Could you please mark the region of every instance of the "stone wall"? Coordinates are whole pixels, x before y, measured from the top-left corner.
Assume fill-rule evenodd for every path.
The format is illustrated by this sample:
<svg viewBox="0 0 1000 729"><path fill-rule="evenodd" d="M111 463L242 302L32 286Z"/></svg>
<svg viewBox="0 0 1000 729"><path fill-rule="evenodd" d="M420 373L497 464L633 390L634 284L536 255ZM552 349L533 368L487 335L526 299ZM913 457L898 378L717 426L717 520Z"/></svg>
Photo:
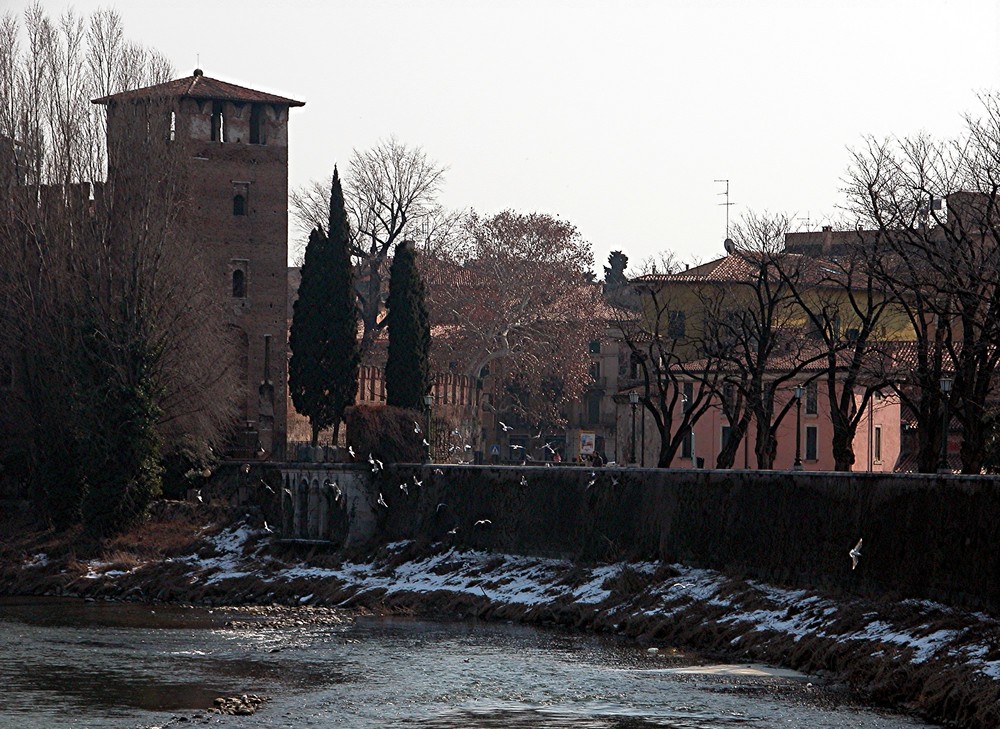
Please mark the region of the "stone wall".
<svg viewBox="0 0 1000 729"><path fill-rule="evenodd" d="M585 560L654 559L707 567L774 583L895 599L922 597L970 607L1000 607L1000 480L982 477L690 470L483 467L453 466L396 466L375 474L370 488L375 524L366 529L379 544L402 539L451 541L455 546ZM860 537L864 539L859 567L852 571L849 553Z"/></svg>

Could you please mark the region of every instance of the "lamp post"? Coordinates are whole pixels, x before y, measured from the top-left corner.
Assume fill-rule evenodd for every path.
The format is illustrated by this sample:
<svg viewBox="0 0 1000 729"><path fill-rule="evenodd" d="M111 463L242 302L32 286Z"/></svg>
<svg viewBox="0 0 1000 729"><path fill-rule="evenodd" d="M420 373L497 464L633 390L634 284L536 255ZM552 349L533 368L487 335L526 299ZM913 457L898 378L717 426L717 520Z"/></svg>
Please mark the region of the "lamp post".
<svg viewBox="0 0 1000 729"><path fill-rule="evenodd" d="M629 392L629 401L631 406L632 418L632 433L630 454L630 462L635 465L636 453L636 413L639 396L635 390Z"/></svg>
<svg viewBox="0 0 1000 729"><path fill-rule="evenodd" d="M949 410L950 392L952 388L953 380L949 377L941 377L940 382L940 390L942 394L943 404L942 433L938 473L950 473L947 451L949 421L950 423Z"/></svg>
<svg viewBox="0 0 1000 729"><path fill-rule="evenodd" d="M803 468L801 457L801 401L804 393L804 389L801 385L797 385L794 389L794 395L796 402L796 451L793 470L802 470Z"/></svg>
<svg viewBox="0 0 1000 729"><path fill-rule="evenodd" d="M431 415L434 402L434 395L430 393L424 395L424 400L426 417L424 438L426 444L424 448L425 454L425 464L431 461L431 447L430 445L432 436L431 429L432 420Z"/></svg>

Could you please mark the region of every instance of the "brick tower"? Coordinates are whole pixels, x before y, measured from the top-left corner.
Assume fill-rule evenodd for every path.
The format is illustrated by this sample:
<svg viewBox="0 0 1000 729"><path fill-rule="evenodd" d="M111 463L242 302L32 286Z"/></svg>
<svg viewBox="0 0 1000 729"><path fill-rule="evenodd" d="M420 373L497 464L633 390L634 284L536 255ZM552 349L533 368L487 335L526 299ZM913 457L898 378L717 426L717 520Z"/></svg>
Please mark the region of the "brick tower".
<svg viewBox="0 0 1000 729"><path fill-rule="evenodd" d="M287 337L287 226L288 168L287 127L290 108L304 103L206 77L199 68L192 76L94 100L106 106L110 177L128 164L127 154L115 154L118 140L135 137L136 119L155 117L154 130L146 120L146 139L163 141L181 151L181 165L190 193L185 215L186 242L207 268L209 279L236 337L245 392L241 399L241 420L234 443L238 457L283 458L286 443ZM140 105L146 110L145 115L133 113Z"/></svg>

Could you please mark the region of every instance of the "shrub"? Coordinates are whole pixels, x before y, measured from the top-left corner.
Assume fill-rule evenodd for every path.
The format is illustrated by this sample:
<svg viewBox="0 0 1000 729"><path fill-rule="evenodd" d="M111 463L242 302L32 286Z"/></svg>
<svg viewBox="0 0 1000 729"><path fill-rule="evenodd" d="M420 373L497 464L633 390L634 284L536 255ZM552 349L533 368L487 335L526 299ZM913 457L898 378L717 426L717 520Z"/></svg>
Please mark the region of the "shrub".
<svg viewBox="0 0 1000 729"><path fill-rule="evenodd" d="M367 459L370 454L385 463L421 462L424 456L423 429L424 416L416 411L388 406L355 406L347 409L345 416L347 428L347 442L354 450L357 460ZM419 425L421 433L416 432L415 423Z"/></svg>

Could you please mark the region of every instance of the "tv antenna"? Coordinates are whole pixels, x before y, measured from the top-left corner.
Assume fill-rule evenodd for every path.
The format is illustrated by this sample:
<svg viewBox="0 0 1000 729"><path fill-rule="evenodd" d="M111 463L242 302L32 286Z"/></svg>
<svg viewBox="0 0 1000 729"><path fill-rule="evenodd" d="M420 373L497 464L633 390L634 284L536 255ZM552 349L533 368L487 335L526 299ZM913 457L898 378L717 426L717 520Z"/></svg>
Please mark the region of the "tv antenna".
<svg viewBox="0 0 1000 729"><path fill-rule="evenodd" d="M728 241L730 232L729 211L729 207L735 203L730 202L729 193L729 179L715 179L715 183L725 183L725 191L717 194L725 196L725 202L718 204L726 207L726 238Z"/></svg>

